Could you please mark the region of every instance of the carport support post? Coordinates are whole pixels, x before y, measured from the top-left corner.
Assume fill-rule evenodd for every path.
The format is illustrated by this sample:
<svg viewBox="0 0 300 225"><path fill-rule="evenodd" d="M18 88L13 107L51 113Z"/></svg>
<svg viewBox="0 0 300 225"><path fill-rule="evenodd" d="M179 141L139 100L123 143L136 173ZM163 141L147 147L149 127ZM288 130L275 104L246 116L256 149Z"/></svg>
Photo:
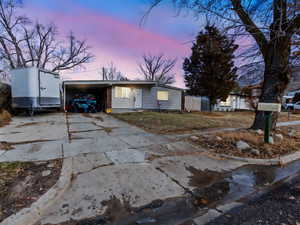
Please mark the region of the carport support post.
<svg viewBox="0 0 300 225"><path fill-rule="evenodd" d="M65 86L63 82L63 107L65 113L66 111L66 84Z"/></svg>
<svg viewBox="0 0 300 225"><path fill-rule="evenodd" d="M265 116L265 123L264 138L264 142L266 143L270 143L270 133L272 121L272 117L271 112L266 111L264 112Z"/></svg>

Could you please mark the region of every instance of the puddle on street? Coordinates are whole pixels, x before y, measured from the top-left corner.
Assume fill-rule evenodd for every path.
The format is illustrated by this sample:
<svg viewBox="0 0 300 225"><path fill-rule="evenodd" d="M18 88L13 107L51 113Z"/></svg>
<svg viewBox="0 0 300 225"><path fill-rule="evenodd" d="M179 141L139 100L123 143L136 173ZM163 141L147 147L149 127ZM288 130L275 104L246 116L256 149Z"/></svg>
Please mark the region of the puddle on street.
<svg viewBox="0 0 300 225"><path fill-rule="evenodd" d="M231 201L237 200L250 194L257 191L270 187L283 179L299 173L300 171L300 161L296 161L292 163L283 167L277 166L248 165L237 169L228 173L225 179L229 184L230 190L224 199L223 198L224 203Z"/></svg>
<svg viewBox="0 0 300 225"><path fill-rule="evenodd" d="M132 225L137 224L148 225L194 225L192 218L199 214L199 212L204 212L207 208L214 208L220 205L241 199L260 190L267 190L275 184L285 178L299 174L300 168L300 161L297 161L283 167L273 166L266 166L250 165L244 166L232 171L224 173L206 170L202 171L192 167L185 168L191 173L189 184L193 187L192 196L188 196L161 200L157 200L145 206L137 208L133 208L123 200L112 199L105 203L108 207L105 214L95 219L81 221L75 225L89 224L94 225L99 224L100 220L103 224L126 225Z"/></svg>
<svg viewBox="0 0 300 225"><path fill-rule="evenodd" d="M277 166L250 165L244 166L232 171L224 173L206 170L202 171L192 167L185 168L191 173L189 184L190 186L194 187L193 192L197 200L197 206L205 206L213 207L217 204L223 204L238 200L260 190L270 187L283 179L296 174L300 172L300 161L296 161L283 167Z"/></svg>

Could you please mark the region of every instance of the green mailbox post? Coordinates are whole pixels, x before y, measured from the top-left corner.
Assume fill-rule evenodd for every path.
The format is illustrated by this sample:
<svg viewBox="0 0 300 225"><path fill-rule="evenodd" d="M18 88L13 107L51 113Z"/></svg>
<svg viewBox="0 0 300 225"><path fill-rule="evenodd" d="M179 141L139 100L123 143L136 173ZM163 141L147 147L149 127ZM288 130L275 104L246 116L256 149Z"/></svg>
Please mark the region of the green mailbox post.
<svg viewBox="0 0 300 225"><path fill-rule="evenodd" d="M265 115L265 124L264 135L264 139L265 143L270 143L270 134L272 122L272 112L281 112L281 104L277 103L259 103L258 106L258 110L260 111L264 111Z"/></svg>

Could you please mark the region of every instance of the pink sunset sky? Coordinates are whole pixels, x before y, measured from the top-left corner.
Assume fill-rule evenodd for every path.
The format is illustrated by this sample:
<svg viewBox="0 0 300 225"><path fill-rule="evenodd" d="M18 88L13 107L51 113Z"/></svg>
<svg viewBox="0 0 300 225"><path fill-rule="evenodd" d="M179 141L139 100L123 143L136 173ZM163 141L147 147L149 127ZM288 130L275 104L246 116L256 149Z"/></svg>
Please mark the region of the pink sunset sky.
<svg viewBox="0 0 300 225"><path fill-rule="evenodd" d="M85 65L85 71L69 71L63 74L64 79L100 79L100 71L103 66L109 66L111 62L124 74L130 79L143 79L139 71L138 65L142 60L142 54L159 54L163 53L167 58L177 58L177 63L174 72L176 75L176 81L175 86L184 87L182 64L184 58L190 55L192 42L197 34L203 27L205 21L200 19L196 19L191 12L181 12L178 16L178 12L172 7L171 1L167 1L163 4L153 10L144 24L140 26L141 19L150 5L148 0L42 0L24 0L24 9L26 14L31 17L44 23L56 23L61 38L67 36L70 31L74 32L77 38L86 40L96 58L90 63Z"/></svg>
<svg viewBox="0 0 300 225"><path fill-rule="evenodd" d="M177 58L177 64L174 73L176 73L176 81L175 86L184 87L182 66L183 58L189 56L190 52L191 42L201 27L201 21L193 19L192 15L185 13L178 16L173 8L171 4L166 4L154 9L144 24L140 26L141 19L149 5L149 1L133 0L113 0L109 1L99 0L63 0L47 0L43 1L35 0L25 0L25 11L31 16L45 23L55 23L58 27L60 36L65 36L72 30L79 39L85 39L91 48L91 52L95 55L95 59L90 63L85 65L85 72L76 71L64 73L64 79L100 79L99 72L102 66L107 66L112 62L116 65L118 69L131 79L142 78L137 66L141 62L142 54L158 54L162 53L167 57Z"/></svg>

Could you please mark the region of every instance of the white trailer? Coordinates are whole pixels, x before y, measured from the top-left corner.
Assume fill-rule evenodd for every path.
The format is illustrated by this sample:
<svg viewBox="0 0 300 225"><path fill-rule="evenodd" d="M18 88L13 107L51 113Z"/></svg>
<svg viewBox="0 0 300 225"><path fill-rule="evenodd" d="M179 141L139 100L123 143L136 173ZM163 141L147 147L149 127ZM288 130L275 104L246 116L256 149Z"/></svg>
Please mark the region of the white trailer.
<svg viewBox="0 0 300 225"><path fill-rule="evenodd" d="M58 74L34 67L29 68L23 68L11 70L11 74L12 82L11 86L12 88L12 107L16 109L23 109L28 110L32 112L43 109L55 108L59 108L61 106L61 102L60 91L61 81Z"/></svg>

